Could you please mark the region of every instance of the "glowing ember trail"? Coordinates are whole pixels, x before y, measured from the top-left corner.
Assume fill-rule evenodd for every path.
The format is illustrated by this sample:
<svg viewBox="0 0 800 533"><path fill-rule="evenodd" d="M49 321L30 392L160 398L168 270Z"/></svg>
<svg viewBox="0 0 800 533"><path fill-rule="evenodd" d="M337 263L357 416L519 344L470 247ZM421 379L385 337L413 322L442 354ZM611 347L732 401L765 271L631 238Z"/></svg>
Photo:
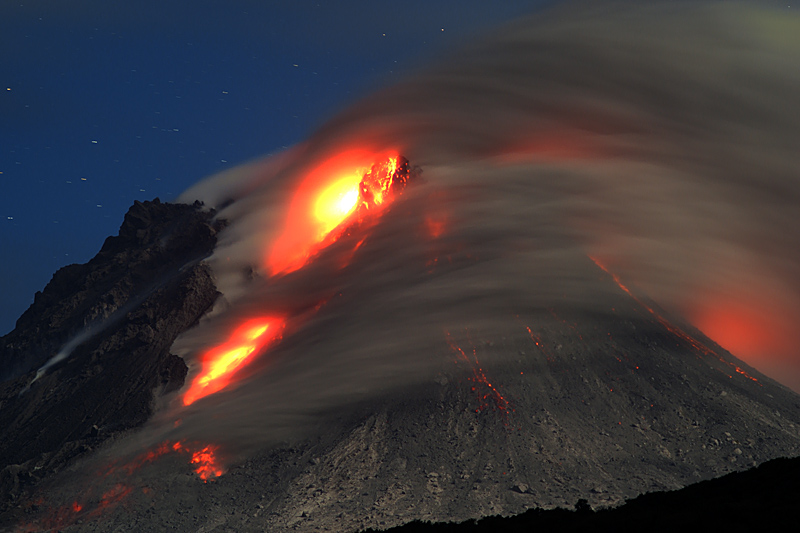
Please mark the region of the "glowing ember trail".
<svg viewBox="0 0 800 533"><path fill-rule="evenodd" d="M539 350L544 354L546 359L549 363L553 363L555 360L553 356L546 349L542 340L540 336L533 333L532 329L528 326L525 327L532 341Z"/></svg>
<svg viewBox="0 0 800 533"><path fill-rule="evenodd" d="M211 445L193 444L186 444L182 441L171 442L165 441L154 448L138 456L121 466L111 465L105 470L99 473L101 478L106 478L116 475L129 476L144 466L153 462L165 455L171 453L189 453L192 457L190 463L196 465L195 470L199 477L205 481L214 477L218 477L224 473L216 457L219 447Z"/></svg>
<svg viewBox="0 0 800 533"><path fill-rule="evenodd" d="M609 271L600 261L593 257L588 256L594 263L605 272L610 275L619 287L656 318L659 323L672 333L676 335L705 355L709 356L713 356L721 362L733 368L735 372L757 383L761 386L757 379L751 376L744 370L735 364L731 363L699 341L682 330L673 325L657 312L634 295L631 290L622 283L618 276Z"/></svg>
<svg viewBox="0 0 800 533"><path fill-rule="evenodd" d="M169 453L182 453L192 455L189 464L194 465L194 470L200 479L204 482L222 475L224 471L217 457L219 446L207 445L188 445L180 441L172 443L165 441L153 449L136 457L122 465L113 464L99 472L96 477L98 484L87 488L73 503L49 508L41 498L27 504L33 508L42 508L41 514L33 522L20 525L18 531L30 532L48 530L59 530L77 523L97 518L123 503L137 489L129 484L128 478L142 467ZM152 489L142 486L142 492L146 494ZM101 489L101 480L109 488Z"/></svg>
<svg viewBox="0 0 800 533"><path fill-rule="evenodd" d="M505 423L508 423L508 415L510 408L509 403L506 399L488 379L478 360L476 347L472 346L472 357L469 357L463 349L455 343L449 332L445 331L448 344L452 352L458 356L458 359L469 364L472 370L473 376L470 380L477 385L482 385L486 390L482 393L477 391L477 387L472 387L472 390L479 393L482 402L475 411L476 413L489 408L489 401L493 404L494 409L498 410L501 414Z"/></svg>
<svg viewBox="0 0 800 533"><path fill-rule="evenodd" d="M381 211L391 200L396 193L400 193L407 183L409 176L408 160L394 153L378 155L367 151L352 150L340 154L327 160L309 173L297 188L290 203L282 231L267 254L265 267L273 275L286 274L302 268L314 254L337 240L348 225L359 223L367 216L373 216Z"/></svg>
<svg viewBox="0 0 800 533"><path fill-rule="evenodd" d="M195 377L183 398L184 405L189 405L201 398L214 393L228 386L236 370L245 365L253 354L261 350L269 344L280 339L285 323L284 319L277 317L251 319L235 330L227 342L208 351L201 357L202 369L201 373Z"/></svg>

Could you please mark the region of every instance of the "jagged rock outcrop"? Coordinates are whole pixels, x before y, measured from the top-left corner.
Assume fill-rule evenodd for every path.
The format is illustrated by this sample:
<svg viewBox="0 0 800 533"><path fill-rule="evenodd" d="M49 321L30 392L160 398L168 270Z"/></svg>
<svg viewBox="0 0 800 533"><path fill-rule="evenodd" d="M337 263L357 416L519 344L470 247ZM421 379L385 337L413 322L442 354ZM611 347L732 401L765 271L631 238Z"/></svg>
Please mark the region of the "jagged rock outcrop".
<svg viewBox="0 0 800 533"><path fill-rule="evenodd" d="M175 338L191 326L210 308L218 295L209 267L202 262L214 247L219 224L212 222L213 213L196 206L162 203L157 199L151 202L135 202L126 215L117 237L108 237L99 253L86 264L74 264L61 268L18 321L14 330L0 340L0 374L6 377L0 385L0 494L12 498L26 481L30 483L59 469L73 457L96 446L109 437L142 424L152 412L154 395L182 387L188 369L182 359L168 352Z"/></svg>

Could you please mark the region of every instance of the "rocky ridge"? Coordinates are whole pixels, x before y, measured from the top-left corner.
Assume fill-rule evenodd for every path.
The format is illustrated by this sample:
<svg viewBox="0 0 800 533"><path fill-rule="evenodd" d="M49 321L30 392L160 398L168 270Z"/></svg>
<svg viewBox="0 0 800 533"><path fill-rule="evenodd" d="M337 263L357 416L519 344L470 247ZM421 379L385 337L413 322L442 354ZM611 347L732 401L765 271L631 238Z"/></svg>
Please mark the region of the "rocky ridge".
<svg viewBox="0 0 800 533"><path fill-rule="evenodd" d="M18 321L15 329L0 340L0 372L5 378L0 385L0 490L5 503L12 502L29 486L64 467L70 460L95 448L108 438L142 424L152 413L154 395L181 387L188 369L182 359L168 352L177 335L194 325L218 297L209 267L200 261L212 251L220 225L212 222L213 213L196 206L161 203L158 199L150 202L136 202L126 214L118 235L107 239L99 253L86 264L72 264L59 270Z"/></svg>

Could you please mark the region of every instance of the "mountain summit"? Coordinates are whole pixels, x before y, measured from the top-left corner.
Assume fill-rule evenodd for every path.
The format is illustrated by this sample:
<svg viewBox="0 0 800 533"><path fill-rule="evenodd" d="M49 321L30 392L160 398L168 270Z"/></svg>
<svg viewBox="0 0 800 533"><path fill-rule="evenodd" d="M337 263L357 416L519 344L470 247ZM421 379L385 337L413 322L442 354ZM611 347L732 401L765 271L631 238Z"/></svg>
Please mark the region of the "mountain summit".
<svg viewBox="0 0 800 533"><path fill-rule="evenodd" d="M0 486L5 504L42 478L62 469L69 461L90 451L108 438L143 424L153 412L154 391L166 392L182 387L188 369L182 360L168 352L178 334L195 324L218 297L209 268L201 260L212 251L219 226L211 223L212 214L196 206L162 203L157 199L151 202L135 202L126 215L117 237L108 237L99 253L85 265L73 264L60 269L17 322L16 328L0 340L0 373L6 378L0 385L0 469Z"/></svg>

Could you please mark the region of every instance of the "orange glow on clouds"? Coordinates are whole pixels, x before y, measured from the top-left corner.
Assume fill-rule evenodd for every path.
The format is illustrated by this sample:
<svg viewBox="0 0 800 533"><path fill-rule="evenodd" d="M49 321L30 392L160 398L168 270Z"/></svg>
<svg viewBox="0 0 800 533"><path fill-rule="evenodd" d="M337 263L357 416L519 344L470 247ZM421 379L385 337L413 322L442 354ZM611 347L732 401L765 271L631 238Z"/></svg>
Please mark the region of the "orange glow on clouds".
<svg viewBox="0 0 800 533"><path fill-rule="evenodd" d="M758 380L736 365L728 361L715 351L707 346L702 342L671 323L654 309L646 304L639 298L621 281L619 277L608 269L603 262L592 256L588 257L601 269L611 276L618 286L631 297L640 305L656 318L659 323L672 333L687 342L694 348L707 356L713 356L723 363L731 368L737 373L757 383ZM696 320L693 324L697 325Z"/></svg>
<svg viewBox="0 0 800 533"><path fill-rule="evenodd" d="M757 352L772 343L770 329L763 316L751 309L743 308L724 308L715 310L706 310L706 314L702 315L698 320L699 327L708 335L722 345L727 347L735 353L750 353Z"/></svg>
<svg viewBox="0 0 800 533"><path fill-rule="evenodd" d="M195 377L183 398L184 405L189 405L201 398L219 391L229 385L235 372L247 363L253 354L264 348L268 344L280 338L285 324L283 318L272 317L254 319L247 321L234 331L228 341L211 349L201 357L202 371Z"/></svg>
<svg viewBox="0 0 800 533"><path fill-rule="evenodd" d="M591 140L583 133L578 131L549 129L545 132L537 132L521 136L518 142L508 145L504 145L502 149L493 154L500 164L517 164L538 161L589 160L603 158L605 148L597 144L595 140Z"/></svg>
<svg viewBox="0 0 800 533"><path fill-rule="evenodd" d="M266 255L266 269L273 275L292 272L302 267L308 260L333 234L334 230L338 227L363 204L368 209L383 202L383 196L391 184L391 178L387 182L366 186L361 182L376 162L393 161L396 166L397 153L379 153L363 150L348 150L328 159L310 171L299 184L293 194L281 232ZM387 168L389 178L393 175L395 167Z"/></svg>
<svg viewBox="0 0 800 533"><path fill-rule="evenodd" d="M425 225L427 230L427 234L432 238L435 239L439 238L445 231L445 224L446 222L444 216L435 217L433 216L427 216L425 220Z"/></svg>
<svg viewBox="0 0 800 533"><path fill-rule="evenodd" d="M795 315L778 300L770 303L767 296L758 298L751 294L748 299L741 296L715 294L697 304L690 314L696 326L716 342L737 356L760 368L765 363L776 363L783 359L791 359L796 349L798 339L790 318Z"/></svg>

